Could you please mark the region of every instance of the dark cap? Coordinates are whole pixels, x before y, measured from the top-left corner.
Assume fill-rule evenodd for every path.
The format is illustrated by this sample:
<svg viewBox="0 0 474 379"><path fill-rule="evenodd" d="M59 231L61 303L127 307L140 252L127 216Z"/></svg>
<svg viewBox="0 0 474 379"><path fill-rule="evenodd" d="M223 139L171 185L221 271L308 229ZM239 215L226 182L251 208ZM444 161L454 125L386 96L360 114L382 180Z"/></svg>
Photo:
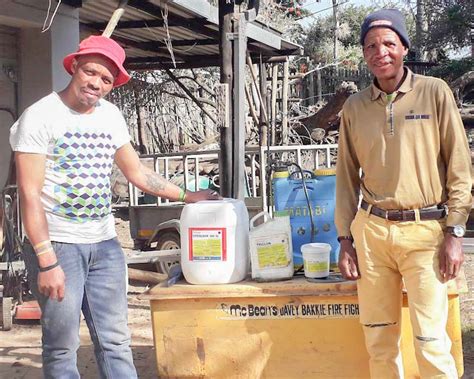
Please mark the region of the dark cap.
<svg viewBox="0 0 474 379"><path fill-rule="evenodd" d="M405 21L403 14L399 11L395 9L381 9L370 14L365 18L361 27L360 42L363 46L366 35L369 31L371 29L375 27L383 27L388 28L392 30L397 33L401 41L406 48L410 48L410 42L407 31Z"/></svg>

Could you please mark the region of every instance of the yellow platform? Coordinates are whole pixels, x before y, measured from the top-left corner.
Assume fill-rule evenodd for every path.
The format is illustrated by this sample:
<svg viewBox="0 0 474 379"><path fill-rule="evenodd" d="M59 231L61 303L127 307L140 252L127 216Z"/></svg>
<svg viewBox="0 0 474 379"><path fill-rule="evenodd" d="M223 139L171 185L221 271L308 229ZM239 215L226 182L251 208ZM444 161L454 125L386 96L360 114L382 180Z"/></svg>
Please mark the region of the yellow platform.
<svg viewBox="0 0 474 379"><path fill-rule="evenodd" d="M331 378L369 378L368 360L362 329L358 317L358 305L355 282L319 284L308 282L304 277L289 281L268 283L244 282L228 285L200 286L181 283L169 288L154 287L140 298L150 300L159 378ZM460 376L463 372L462 349L458 289L451 286L449 298L449 318L447 330L453 343L452 350ZM405 298L402 320L402 349L406 378L418 378L418 370L415 360L409 314Z"/></svg>

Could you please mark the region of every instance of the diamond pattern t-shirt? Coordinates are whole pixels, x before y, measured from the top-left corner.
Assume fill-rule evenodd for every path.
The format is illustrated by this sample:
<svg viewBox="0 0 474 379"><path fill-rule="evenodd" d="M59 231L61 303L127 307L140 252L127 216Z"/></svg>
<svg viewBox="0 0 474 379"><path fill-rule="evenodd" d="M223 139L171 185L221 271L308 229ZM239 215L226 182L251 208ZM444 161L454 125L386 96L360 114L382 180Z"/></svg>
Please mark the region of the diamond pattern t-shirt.
<svg viewBox="0 0 474 379"><path fill-rule="evenodd" d="M46 164L45 179L41 198L45 210L51 240L60 242L77 243L95 243L115 237L114 219L111 213L111 200L110 177L115 151L130 140L125 121L117 107L102 99L91 114L80 114L67 107L61 100L57 93L53 92L28 108L11 129L10 141L13 151L46 154Z"/></svg>

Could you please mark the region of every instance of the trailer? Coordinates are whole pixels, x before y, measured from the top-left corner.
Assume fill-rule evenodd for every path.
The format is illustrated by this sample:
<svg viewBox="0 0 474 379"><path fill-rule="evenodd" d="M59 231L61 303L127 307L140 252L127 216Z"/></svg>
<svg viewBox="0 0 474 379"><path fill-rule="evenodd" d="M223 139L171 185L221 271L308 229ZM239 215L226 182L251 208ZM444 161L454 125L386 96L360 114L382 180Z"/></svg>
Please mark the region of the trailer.
<svg viewBox="0 0 474 379"><path fill-rule="evenodd" d="M316 145L273 146L265 147L247 147L245 154L245 196L244 200L248 209L249 216L252 217L263 210L272 211L271 173L274 166L282 162L292 162L297 164L305 170L334 167L336 158L337 148L336 144ZM129 183L129 207L130 231L135 250L171 250L180 248L180 224L179 220L184 203L147 195ZM155 171L168 180L182 186L183 189L194 191L209 187L219 189L215 170L218 166L220 150L209 150L193 152L142 155L140 159L153 167ZM172 262L158 262L157 267L163 272L167 272Z"/></svg>

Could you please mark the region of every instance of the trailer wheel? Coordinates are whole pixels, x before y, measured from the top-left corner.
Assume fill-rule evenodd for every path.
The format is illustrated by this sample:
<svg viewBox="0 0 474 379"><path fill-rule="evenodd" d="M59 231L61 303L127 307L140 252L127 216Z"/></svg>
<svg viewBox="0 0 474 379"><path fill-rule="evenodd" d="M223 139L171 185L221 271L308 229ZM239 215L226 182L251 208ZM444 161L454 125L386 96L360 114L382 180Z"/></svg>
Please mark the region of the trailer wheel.
<svg viewBox="0 0 474 379"><path fill-rule="evenodd" d="M2 330L7 331L11 330L12 326L12 298L10 297L3 297L2 300Z"/></svg>
<svg viewBox="0 0 474 379"><path fill-rule="evenodd" d="M180 249L180 234L176 231L167 231L158 235L156 242L156 250L169 250ZM156 267L158 272L161 272L167 274L169 273L169 269L173 266L180 263L178 260L174 262L157 262Z"/></svg>

